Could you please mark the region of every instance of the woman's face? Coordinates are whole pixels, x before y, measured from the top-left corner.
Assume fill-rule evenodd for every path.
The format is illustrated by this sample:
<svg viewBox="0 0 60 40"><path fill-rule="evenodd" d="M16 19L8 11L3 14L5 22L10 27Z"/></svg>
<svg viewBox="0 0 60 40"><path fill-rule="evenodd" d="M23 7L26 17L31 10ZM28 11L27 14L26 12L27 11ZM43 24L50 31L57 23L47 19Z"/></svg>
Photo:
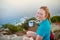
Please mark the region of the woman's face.
<svg viewBox="0 0 60 40"><path fill-rule="evenodd" d="M45 11L42 9L38 9L37 14L38 15L36 15L38 20L42 20L45 19Z"/></svg>

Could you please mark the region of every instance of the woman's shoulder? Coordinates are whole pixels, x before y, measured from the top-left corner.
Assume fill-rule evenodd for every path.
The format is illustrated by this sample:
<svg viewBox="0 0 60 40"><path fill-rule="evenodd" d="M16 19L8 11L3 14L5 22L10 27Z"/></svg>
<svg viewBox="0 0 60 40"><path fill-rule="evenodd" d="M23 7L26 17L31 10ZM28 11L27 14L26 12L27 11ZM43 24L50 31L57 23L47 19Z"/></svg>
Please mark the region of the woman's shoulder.
<svg viewBox="0 0 60 40"><path fill-rule="evenodd" d="M50 28L50 23L48 19L46 19L42 22L42 26L44 26L48 27L49 26Z"/></svg>
<svg viewBox="0 0 60 40"><path fill-rule="evenodd" d="M45 27L50 26L50 23L48 19L43 20L41 23L39 23L40 28L42 26L44 26L42 27L47 26Z"/></svg>

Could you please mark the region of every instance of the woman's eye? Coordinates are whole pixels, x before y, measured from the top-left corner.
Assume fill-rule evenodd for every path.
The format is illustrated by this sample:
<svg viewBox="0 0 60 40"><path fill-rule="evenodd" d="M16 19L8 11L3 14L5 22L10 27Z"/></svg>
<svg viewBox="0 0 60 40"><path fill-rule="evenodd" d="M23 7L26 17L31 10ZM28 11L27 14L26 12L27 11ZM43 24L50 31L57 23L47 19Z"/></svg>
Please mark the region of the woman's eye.
<svg viewBox="0 0 60 40"><path fill-rule="evenodd" d="M38 12L38 15L43 15L43 14Z"/></svg>

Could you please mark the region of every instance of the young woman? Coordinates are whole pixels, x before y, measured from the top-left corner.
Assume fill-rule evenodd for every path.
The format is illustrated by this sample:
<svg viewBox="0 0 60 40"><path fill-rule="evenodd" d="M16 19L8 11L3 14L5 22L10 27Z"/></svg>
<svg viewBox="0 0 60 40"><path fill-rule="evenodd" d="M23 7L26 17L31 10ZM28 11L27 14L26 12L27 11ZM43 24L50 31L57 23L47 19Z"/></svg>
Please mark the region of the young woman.
<svg viewBox="0 0 60 40"><path fill-rule="evenodd" d="M50 40L50 29L51 31L50 25L50 21L49 23L50 18L50 14L48 8L45 6L43 6L38 9L36 17L38 21L39 20L40 21L38 27L36 31L36 33L31 31L29 31L28 30L27 35L30 39L30 37L34 37L34 40ZM28 38L23 38L26 39Z"/></svg>
<svg viewBox="0 0 60 40"><path fill-rule="evenodd" d="M50 24L49 19L50 21L50 14L48 8L45 6L43 6L39 8L37 12L37 16L36 14L37 17L36 17L39 21L40 19L39 25L36 31L37 37L36 35L36 40L50 40L50 30L51 32Z"/></svg>

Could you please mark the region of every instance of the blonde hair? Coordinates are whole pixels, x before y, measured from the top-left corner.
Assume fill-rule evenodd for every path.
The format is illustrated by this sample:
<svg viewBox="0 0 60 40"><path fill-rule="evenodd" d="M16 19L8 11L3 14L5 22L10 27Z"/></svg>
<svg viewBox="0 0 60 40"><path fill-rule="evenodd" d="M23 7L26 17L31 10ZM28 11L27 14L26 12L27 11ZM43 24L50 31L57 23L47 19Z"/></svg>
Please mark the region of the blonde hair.
<svg viewBox="0 0 60 40"><path fill-rule="evenodd" d="M43 6L39 8L44 10L46 14L45 17L47 17L48 20L50 20L50 13L48 8L46 7L48 6Z"/></svg>

